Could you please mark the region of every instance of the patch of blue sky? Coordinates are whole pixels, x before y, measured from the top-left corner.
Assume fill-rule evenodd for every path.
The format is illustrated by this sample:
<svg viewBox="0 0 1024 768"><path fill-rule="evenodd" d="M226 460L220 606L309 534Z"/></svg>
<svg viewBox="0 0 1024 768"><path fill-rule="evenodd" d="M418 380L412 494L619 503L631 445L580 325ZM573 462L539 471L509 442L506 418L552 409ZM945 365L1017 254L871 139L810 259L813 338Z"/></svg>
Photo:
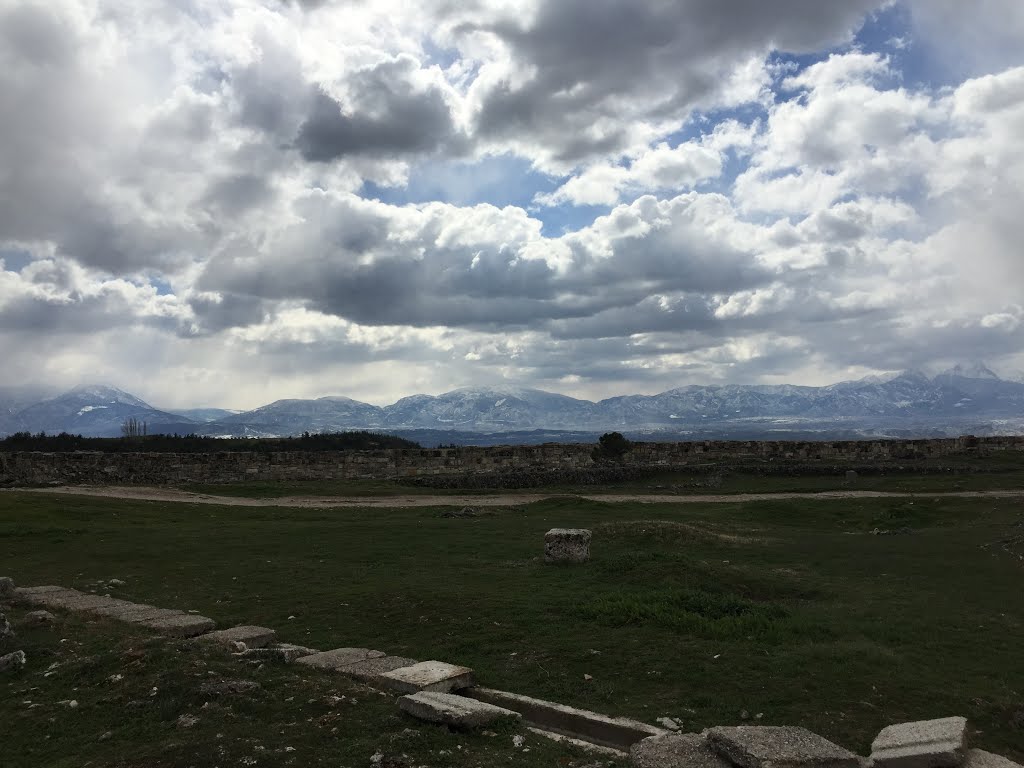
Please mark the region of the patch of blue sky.
<svg viewBox="0 0 1024 768"><path fill-rule="evenodd" d="M886 6L869 15L855 38L854 47L866 52L883 54L891 60L893 70L899 73L900 83L907 88L919 89L924 88L934 89L956 84L956 79L950 67L946 66L942 60L946 55L921 42L915 33L911 11L905 3L897 2Z"/></svg>
<svg viewBox="0 0 1024 768"><path fill-rule="evenodd" d="M0 248L0 261L2 261L4 266L4 271L15 272L19 272L33 261L33 257L28 251L17 249L8 249Z"/></svg>
<svg viewBox="0 0 1024 768"><path fill-rule="evenodd" d="M148 277L148 283L156 289L158 295L173 295L174 291L169 282L158 276L151 276Z"/></svg>
<svg viewBox="0 0 1024 768"><path fill-rule="evenodd" d="M462 206L488 204L498 207L514 206L528 210L531 216L541 222L543 235L553 237L579 229L591 223L595 217L610 210L603 206L566 206L550 207L535 205L535 196L552 192L568 179L549 176L534 169L527 160L509 154L484 158L476 162L454 161L430 161L414 167L410 171L407 185L403 187L384 187L366 181L359 194L366 199L376 199L391 205L419 204L436 201Z"/></svg>
<svg viewBox="0 0 1024 768"><path fill-rule="evenodd" d="M429 161L415 166L410 170L408 182L404 187L386 187L365 181L360 196L394 205L414 204L439 201L461 206L469 206L486 203L499 207L511 206L528 207L535 195L552 191L558 186L558 181L533 169L527 160L509 155L482 158L477 162L454 161Z"/></svg>

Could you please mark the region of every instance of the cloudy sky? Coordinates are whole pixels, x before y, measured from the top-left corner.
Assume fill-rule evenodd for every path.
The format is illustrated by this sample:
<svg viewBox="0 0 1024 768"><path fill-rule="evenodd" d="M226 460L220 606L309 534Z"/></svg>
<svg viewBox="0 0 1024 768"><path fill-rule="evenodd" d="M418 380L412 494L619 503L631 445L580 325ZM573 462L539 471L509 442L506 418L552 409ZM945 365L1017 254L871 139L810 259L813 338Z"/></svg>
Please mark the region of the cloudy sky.
<svg viewBox="0 0 1024 768"><path fill-rule="evenodd" d="M341 394L381 405L412 393L511 383L587 397L656 392L690 383L826 383L886 371L982 359L1003 370L1024 369L1024 6L1020 0L422 0L0 0L0 385L113 383L161 406L253 407L278 398Z"/></svg>

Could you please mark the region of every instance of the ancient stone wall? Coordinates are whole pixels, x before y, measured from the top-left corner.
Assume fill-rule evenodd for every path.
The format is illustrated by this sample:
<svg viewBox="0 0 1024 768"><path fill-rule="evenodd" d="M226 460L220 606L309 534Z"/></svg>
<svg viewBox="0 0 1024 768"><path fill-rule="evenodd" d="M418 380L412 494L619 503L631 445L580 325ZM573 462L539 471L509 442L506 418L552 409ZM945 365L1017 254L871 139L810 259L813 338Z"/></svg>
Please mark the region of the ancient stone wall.
<svg viewBox="0 0 1024 768"><path fill-rule="evenodd" d="M127 484L222 483L254 480L390 479L511 472L544 472L592 468L592 445L547 444L539 446L477 447L330 452L108 453L96 452L71 452L63 453L17 452L0 453L0 485L83 484ZM622 458L625 467L692 467L715 462L745 463L789 461L830 464L906 461L929 458L992 454L1005 451L1024 451L1024 436L926 440L786 442L782 441L707 441L668 443L638 443Z"/></svg>

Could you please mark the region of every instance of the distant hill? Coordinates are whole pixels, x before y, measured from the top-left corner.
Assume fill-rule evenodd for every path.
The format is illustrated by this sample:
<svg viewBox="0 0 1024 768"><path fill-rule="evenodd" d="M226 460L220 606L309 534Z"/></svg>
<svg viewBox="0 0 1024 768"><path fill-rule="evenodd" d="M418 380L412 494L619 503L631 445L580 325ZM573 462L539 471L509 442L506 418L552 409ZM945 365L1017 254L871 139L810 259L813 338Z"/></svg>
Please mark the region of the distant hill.
<svg viewBox="0 0 1024 768"><path fill-rule="evenodd" d="M867 437L932 437L973 432L979 434L1024 434L1024 382L1003 379L984 364L960 365L933 376L915 370L818 387L791 385L687 385L653 395L626 395L593 402L534 389L514 387L462 388L439 395L412 395L383 408L344 397L280 400L250 411L232 412L221 409L193 409L172 413L156 409L133 395L108 386L80 387L62 395L18 409L0 410L0 434L24 430L116 437L127 417L147 422L150 431L223 437L270 437L359 430L405 435L429 445L431 441L483 444L576 440L611 431L673 439L735 436L739 439Z"/></svg>

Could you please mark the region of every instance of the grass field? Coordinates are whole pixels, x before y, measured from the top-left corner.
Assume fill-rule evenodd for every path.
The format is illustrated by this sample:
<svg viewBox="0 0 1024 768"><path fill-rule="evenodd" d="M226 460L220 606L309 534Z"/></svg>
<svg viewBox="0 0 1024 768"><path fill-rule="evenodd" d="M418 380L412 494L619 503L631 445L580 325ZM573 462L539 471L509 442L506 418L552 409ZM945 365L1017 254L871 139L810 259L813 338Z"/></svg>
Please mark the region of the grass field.
<svg viewBox="0 0 1024 768"><path fill-rule="evenodd" d="M276 627L282 639L323 648L357 644L417 658L435 658L474 666L481 684L651 721L665 715L681 718L688 730L744 722L804 725L864 754L880 727L903 720L963 714L977 727L976 744L1021 760L1024 749L1024 504L1011 499L870 499L703 505L609 504L561 498L466 519L443 518L442 508L322 510L204 506L13 493L0 496L0 569L24 584L56 583L81 588L116 576L128 584L113 595L169 607L196 609L226 625L249 622ZM581 567L546 567L541 560L543 532L554 526L594 529L593 560ZM21 706L7 698L0 702L0 718Z"/></svg>

